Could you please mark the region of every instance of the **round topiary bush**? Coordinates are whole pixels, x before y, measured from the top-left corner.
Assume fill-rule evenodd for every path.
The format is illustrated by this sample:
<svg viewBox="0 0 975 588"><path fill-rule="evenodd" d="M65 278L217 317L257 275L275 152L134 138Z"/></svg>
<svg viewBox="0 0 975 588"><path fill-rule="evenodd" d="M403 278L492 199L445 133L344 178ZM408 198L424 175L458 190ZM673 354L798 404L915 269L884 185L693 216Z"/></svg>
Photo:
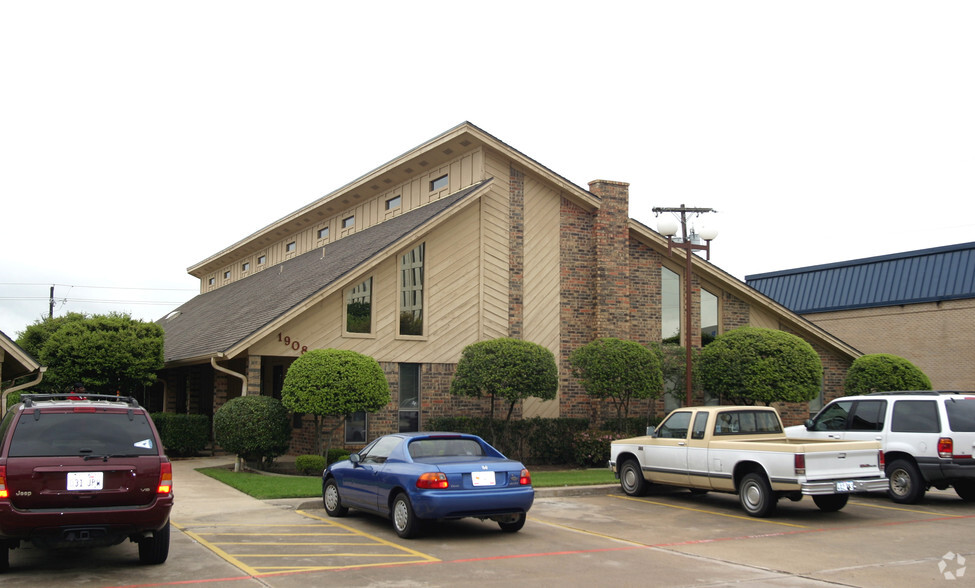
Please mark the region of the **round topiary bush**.
<svg viewBox="0 0 975 588"><path fill-rule="evenodd" d="M291 433L291 425L288 411L279 400L266 396L243 396L232 399L217 410L214 416L214 440L225 450L233 453L246 460L262 460L268 463L276 457L285 453L288 449Z"/></svg>
<svg viewBox="0 0 975 588"><path fill-rule="evenodd" d="M867 394L873 392L903 391L918 390L932 390L931 380L918 368L908 360L898 356L887 354L869 354L857 358L848 370L844 386L845 395Z"/></svg>

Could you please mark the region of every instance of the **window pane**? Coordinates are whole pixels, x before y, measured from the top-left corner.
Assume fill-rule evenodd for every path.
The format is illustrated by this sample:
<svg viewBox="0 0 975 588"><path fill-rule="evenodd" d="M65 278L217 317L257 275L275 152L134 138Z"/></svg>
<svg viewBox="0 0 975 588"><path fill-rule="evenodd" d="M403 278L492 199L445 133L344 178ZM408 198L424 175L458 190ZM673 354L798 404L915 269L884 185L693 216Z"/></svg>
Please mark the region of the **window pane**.
<svg viewBox="0 0 975 588"><path fill-rule="evenodd" d="M901 400L895 402L892 417L891 430L895 432L917 432L938 433L940 429L937 407L936 401L917 401Z"/></svg>
<svg viewBox="0 0 975 588"><path fill-rule="evenodd" d="M960 400L949 400L945 402L946 410L951 430L957 432L971 432L975 431L975 399L967 398Z"/></svg>
<svg viewBox="0 0 975 588"><path fill-rule="evenodd" d="M420 390L420 364L404 364L399 365L399 432L419 431Z"/></svg>
<svg viewBox="0 0 975 588"><path fill-rule="evenodd" d="M713 341L718 334L718 297L707 290L701 289L701 329L702 347Z"/></svg>
<svg viewBox="0 0 975 588"><path fill-rule="evenodd" d="M661 268L661 319L662 329L661 338L663 343L680 345L681 341L680 330L680 287L678 274L666 268Z"/></svg>
<svg viewBox="0 0 975 588"><path fill-rule="evenodd" d="M873 401L861 401L857 403L850 425L849 430L862 431L883 431L884 417L886 410L886 401L880 400Z"/></svg>
<svg viewBox="0 0 975 588"><path fill-rule="evenodd" d="M841 431L846 430L847 422L849 413L853 405L853 401L845 401L831 404L815 417L812 430L819 431Z"/></svg>
<svg viewBox="0 0 975 588"><path fill-rule="evenodd" d="M423 335L423 293L425 244L421 244L401 257L400 280L401 293L400 298L400 327L399 331L401 335Z"/></svg>
<svg viewBox="0 0 975 588"><path fill-rule="evenodd" d="M363 411L358 411L347 416L345 426L345 439L346 443L364 443L366 439L366 413Z"/></svg>
<svg viewBox="0 0 975 588"><path fill-rule="evenodd" d="M370 277L347 292L346 301L347 308L346 323L346 331L352 333L371 333L371 304L372 278Z"/></svg>

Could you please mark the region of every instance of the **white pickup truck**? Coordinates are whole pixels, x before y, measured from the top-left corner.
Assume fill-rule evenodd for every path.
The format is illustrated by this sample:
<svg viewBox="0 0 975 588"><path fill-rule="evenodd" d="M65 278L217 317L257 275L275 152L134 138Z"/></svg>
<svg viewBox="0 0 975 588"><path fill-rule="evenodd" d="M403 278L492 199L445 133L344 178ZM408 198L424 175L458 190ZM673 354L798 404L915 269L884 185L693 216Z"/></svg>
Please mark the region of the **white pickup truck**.
<svg viewBox="0 0 975 588"><path fill-rule="evenodd" d="M787 439L780 418L775 408L751 406L709 406L683 408L671 412L651 435L613 441L609 465L619 479L624 492L632 496L643 495L650 483L686 487L695 492L717 491L738 494L741 505L750 516L765 517L773 515L779 498L786 497L796 502L808 493L820 509L827 512L838 511L846 505L850 493L884 491L889 486L884 473L884 459L878 441L836 441Z"/></svg>

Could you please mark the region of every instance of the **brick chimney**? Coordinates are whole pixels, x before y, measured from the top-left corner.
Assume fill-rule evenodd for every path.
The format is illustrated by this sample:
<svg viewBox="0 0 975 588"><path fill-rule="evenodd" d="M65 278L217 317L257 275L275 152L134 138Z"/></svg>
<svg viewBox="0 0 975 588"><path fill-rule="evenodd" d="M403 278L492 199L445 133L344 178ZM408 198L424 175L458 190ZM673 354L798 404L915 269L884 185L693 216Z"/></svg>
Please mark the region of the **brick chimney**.
<svg viewBox="0 0 975 588"><path fill-rule="evenodd" d="M629 339L630 300L628 213L628 183L602 180L596 180L589 183L589 191L601 199L594 225L596 252L596 336Z"/></svg>

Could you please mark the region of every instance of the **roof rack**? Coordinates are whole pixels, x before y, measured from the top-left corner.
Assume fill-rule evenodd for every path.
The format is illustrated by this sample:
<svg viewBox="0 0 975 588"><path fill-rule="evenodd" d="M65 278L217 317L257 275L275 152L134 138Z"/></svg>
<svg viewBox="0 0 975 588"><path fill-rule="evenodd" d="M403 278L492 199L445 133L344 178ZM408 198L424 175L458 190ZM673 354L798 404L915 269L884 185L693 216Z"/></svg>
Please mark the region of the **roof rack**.
<svg viewBox="0 0 975 588"><path fill-rule="evenodd" d="M68 400L75 401L105 401L122 402L134 408L139 408L139 403L135 398L130 396L121 396L102 394L95 394L72 392L64 393L25 394L20 397L25 407L31 407L34 403L42 401Z"/></svg>
<svg viewBox="0 0 975 588"><path fill-rule="evenodd" d="M867 394L868 396L881 395L927 395L934 396L960 394L972 394L972 392L948 390L918 390L914 391L896 391L874 392Z"/></svg>

